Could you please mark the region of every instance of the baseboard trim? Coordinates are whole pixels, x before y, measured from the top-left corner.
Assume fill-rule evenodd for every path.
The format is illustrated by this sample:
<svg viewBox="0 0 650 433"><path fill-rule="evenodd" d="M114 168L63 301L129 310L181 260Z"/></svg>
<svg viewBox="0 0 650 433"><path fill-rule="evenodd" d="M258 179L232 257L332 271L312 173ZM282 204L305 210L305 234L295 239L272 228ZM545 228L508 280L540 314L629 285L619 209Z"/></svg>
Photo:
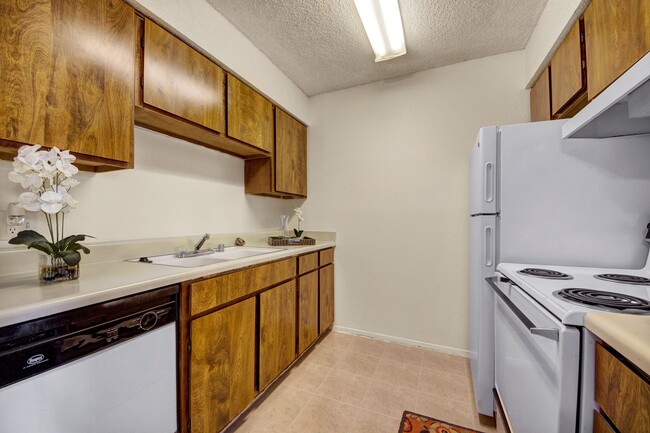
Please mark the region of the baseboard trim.
<svg viewBox="0 0 650 433"><path fill-rule="evenodd" d="M339 332L367 337L392 342L409 346L412 346L424 348L436 351L469 358L469 351L436 344L429 343L398 337L377 333L370 332L351 328L334 325L332 330Z"/></svg>

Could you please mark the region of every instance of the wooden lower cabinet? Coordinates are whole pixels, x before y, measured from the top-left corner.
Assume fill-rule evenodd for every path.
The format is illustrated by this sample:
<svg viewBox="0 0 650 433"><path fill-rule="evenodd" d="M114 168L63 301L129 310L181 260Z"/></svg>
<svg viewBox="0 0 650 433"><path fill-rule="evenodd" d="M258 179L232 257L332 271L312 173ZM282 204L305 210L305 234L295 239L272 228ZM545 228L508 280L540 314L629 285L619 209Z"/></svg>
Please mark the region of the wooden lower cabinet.
<svg viewBox="0 0 650 433"><path fill-rule="evenodd" d="M299 278L298 289L298 311L299 316L298 327L298 353L302 353L308 347L316 340L319 334L319 323L318 319L319 309L319 271L314 271Z"/></svg>
<svg viewBox="0 0 650 433"><path fill-rule="evenodd" d="M329 264L319 270L320 290L320 312L319 331L322 333L331 326L333 325L334 321L334 264Z"/></svg>
<svg viewBox="0 0 650 433"><path fill-rule="evenodd" d="M191 321L190 392L190 410L191 432L218 432L245 408L255 397L255 373L256 299L251 298Z"/></svg>
<svg viewBox="0 0 650 433"><path fill-rule="evenodd" d="M296 358L296 281L291 281L260 294L259 302L260 306L259 330L260 334L259 365L259 389L263 390Z"/></svg>
<svg viewBox="0 0 650 433"><path fill-rule="evenodd" d="M630 368L614 354L600 344L596 344L595 354L596 358L595 389L595 400L601 410L620 432L633 433L647 433L650 425L650 383L640 375Z"/></svg>

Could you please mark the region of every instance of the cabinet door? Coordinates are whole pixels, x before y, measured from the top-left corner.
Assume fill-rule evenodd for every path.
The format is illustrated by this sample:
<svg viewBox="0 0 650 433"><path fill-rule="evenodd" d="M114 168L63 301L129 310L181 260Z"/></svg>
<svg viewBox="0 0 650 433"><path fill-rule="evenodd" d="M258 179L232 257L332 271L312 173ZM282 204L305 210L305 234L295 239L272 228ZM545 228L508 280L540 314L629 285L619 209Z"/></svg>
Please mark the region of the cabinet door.
<svg viewBox="0 0 650 433"><path fill-rule="evenodd" d="M551 75L551 91L552 111L553 115L559 114L561 110L586 90L586 72L583 67L582 42L583 38L582 25L582 21L578 20L574 25L552 58L550 71Z"/></svg>
<svg viewBox="0 0 650 433"><path fill-rule="evenodd" d="M135 14L133 9L120 0L32 1L28 8L18 1L4 1L0 7L0 84L0 138L27 144L39 144L49 147L54 146L87 156L125 162L131 161L133 145L135 47Z"/></svg>
<svg viewBox="0 0 650 433"><path fill-rule="evenodd" d="M220 430L246 407L255 398L255 369L256 301L254 297L202 317L191 322L190 389L190 419L192 432L216 432Z"/></svg>
<svg viewBox="0 0 650 433"><path fill-rule="evenodd" d="M584 15L585 29L587 70L589 100L594 98L650 50L650 0L592 0Z"/></svg>
<svg viewBox="0 0 650 433"><path fill-rule="evenodd" d="M269 152L273 150L274 129L273 118L273 106L268 100L232 75L228 75L228 97L227 102L228 106L227 135L239 140Z"/></svg>
<svg viewBox="0 0 650 433"><path fill-rule="evenodd" d="M540 76L531 90L530 95L531 122L543 121L551 120L551 106L550 79L549 68L546 68Z"/></svg>
<svg viewBox="0 0 650 433"><path fill-rule="evenodd" d="M334 323L334 264L330 264L320 269L319 273L320 285L320 317L319 330L321 334L323 332Z"/></svg>
<svg viewBox="0 0 650 433"><path fill-rule="evenodd" d="M294 280L269 290L260 294L260 312L259 389L263 391L296 357L296 284Z"/></svg>
<svg viewBox="0 0 650 433"><path fill-rule="evenodd" d="M298 352L301 353L319 336L318 327L318 308L319 296L318 283L319 285L318 271L314 271L299 278L299 289L298 302L299 306L298 347Z"/></svg>
<svg viewBox="0 0 650 433"><path fill-rule="evenodd" d="M275 190L279 192L300 196L307 196L307 128L298 121L280 109L276 109L276 136L275 159Z"/></svg>
<svg viewBox="0 0 650 433"><path fill-rule="evenodd" d="M220 67L151 21L145 20L144 51L143 102L149 105L218 132L225 132L225 73Z"/></svg>

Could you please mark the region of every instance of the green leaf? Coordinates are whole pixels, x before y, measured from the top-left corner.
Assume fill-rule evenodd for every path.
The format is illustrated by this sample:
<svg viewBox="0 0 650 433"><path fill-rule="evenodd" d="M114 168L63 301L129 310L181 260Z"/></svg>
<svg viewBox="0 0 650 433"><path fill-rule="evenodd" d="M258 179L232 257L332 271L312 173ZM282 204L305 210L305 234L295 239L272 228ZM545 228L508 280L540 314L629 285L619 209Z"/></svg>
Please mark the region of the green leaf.
<svg viewBox="0 0 650 433"><path fill-rule="evenodd" d="M69 246L80 241L85 241L86 237L93 238L92 236L81 234L77 234L79 235L72 235L67 237L63 239L59 242L60 246L60 250L64 251L70 249Z"/></svg>
<svg viewBox="0 0 650 433"><path fill-rule="evenodd" d="M294 229L294 233L296 237L300 237L302 235L303 231L304 230L300 230Z"/></svg>
<svg viewBox="0 0 650 433"><path fill-rule="evenodd" d="M63 259L68 266L72 266L76 265L80 262L81 258L80 252L76 251L61 251L58 255Z"/></svg>
<svg viewBox="0 0 650 433"><path fill-rule="evenodd" d="M17 245L21 244L27 246L27 248L33 248L37 250L41 251L49 255L51 255L57 251L56 246L50 242L43 236L36 232L32 230L25 230L18 233L16 237L12 238L9 242L10 244Z"/></svg>
<svg viewBox="0 0 650 433"><path fill-rule="evenodd" d="M67 251L75 251L82 250L85 254L89 254L90 253L90 249L78 243L73 243L75 244L68 245Z"/></svg>
<svg viewBox="0 0 650 433"><path fill-rule="evenodd" d="M20 232L13 238L9 240L9 244L16 245L22 244L28 246L36 241L42 241L47 242L46 238L38 233L32 230L25 230Z"/></svg>

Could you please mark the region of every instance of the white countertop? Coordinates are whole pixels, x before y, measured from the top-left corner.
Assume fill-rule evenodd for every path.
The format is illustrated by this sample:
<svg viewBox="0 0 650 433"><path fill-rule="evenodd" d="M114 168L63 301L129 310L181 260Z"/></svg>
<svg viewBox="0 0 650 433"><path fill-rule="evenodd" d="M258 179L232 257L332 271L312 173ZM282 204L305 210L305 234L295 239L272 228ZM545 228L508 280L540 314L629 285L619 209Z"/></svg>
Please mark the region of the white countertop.
<svg viewBox="0 0 650 433"><path fill-rule="evenodd" d="M317 241L316 245L288 246L285 250L211 265L192 268L181 268L118 260L84 264L83 258L80 267L80 276L78 280L57 283L50 285L40 285L35 271L0 276L0 327L54 314L185 281L208 276L335 246L334 241Z"/></svg>

